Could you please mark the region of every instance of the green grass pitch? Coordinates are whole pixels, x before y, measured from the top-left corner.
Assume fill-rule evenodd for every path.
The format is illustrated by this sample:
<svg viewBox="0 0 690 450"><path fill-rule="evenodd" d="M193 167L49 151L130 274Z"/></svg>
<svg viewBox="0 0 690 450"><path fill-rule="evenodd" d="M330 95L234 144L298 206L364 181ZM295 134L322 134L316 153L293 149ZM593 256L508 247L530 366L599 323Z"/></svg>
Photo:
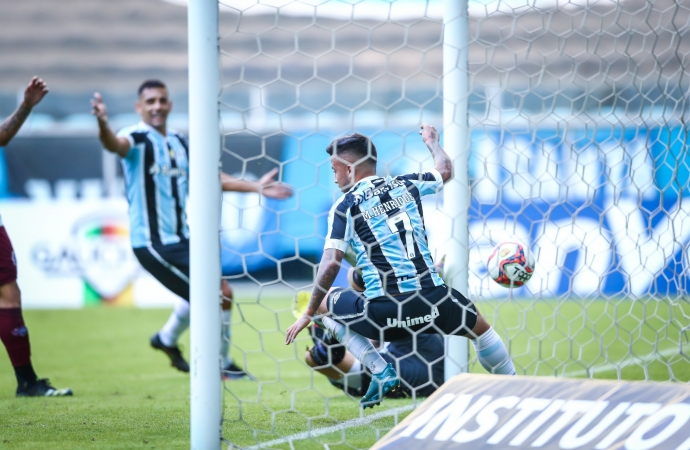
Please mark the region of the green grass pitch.
<svg viewBox="0 0 690 450"><path fill-rule="evenodd" d="M70 386L75 392L74 398L14 399L15 380L7 356L0 356L0 449L76 449L189 448L189 377L170 368L165 356L148 348L148 338L166 319L170 310L120 309L102 307L79 310L29 310L24 312L32 341L35 368L41 377L49 377L56 387ZM690 306L684 302L654 301L632 303L625 300L597 301L541 301L512 300L480 303L479 308L509 344L519 374L586 376L585 366L594 366L595 378L617 378L617 365L624 379L642 379L690 381L689 335ZM356 401L330 386L323 377L310 371L301 361L309 340L305 332L293 346L284 346L284 331L292 322L290 293L283 297L239 298L233 317L233 356L260 380L225 382L223 437L244 448L316 428L325 428L360 417ZM299 448L323 448L322 442L332 448L368 448L394 425L394 417L384 417L361 426L356 426L299 442ZM364 419L390 409L403 409L398 418L404 417L412 400L387 400L380 406L363 414ZM271 448L290 448L286 443L276 443ZM470 370L484 372L475 362Z"/></svg>

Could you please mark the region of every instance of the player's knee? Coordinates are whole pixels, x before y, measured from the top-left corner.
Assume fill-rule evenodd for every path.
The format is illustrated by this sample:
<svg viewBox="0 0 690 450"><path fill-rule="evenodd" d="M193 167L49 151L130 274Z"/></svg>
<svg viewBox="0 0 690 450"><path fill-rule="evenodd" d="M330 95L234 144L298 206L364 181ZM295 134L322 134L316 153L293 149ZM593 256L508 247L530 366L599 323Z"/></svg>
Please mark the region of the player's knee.
<svg viewBox="0 0 690 450"><path fill-rule="evenodd" d="M233 292L232 288L228 282L224 280L221 284L221 290L224 301L225 300L231 301L233 298Z"/></svg>
<svg viewBox="0 0 690 450"><path fill-rule="evenodd" d="M230 310L232 306L233 291L231 287L228 282L223 279L221 283L222 305L222 310Z"/></svg>
<svg viewBox="0 0 690 450"><path fill-rule="evenodd" d="M0 308L21 308L21 293L19 288L16 282L12 282L0 286Z"/></svg>
<svg viewBox="0 0 690 450"><path fill-rule="evenodd" d="M490 329L490 325L479 311L477 311L477 320L474 327L473 326L472 333L467 337L474 339L482 335Z"/></svg>
<svg viewBox="0 0 690 450"><path fill-rule="evenodd" d="M332 293L335 288L330 288L326 295L325 296L317 310L317 313L321 315L326 314L329 312L328 307L328 299L329 297Z"/></svg>
<svg viewBox="0 0 690 450"><path fill-rule="evenodd" d="M311 367L316 367L317 365L314 361L311 354L310 350L307 350L305 353L305 363Z"/></svg>

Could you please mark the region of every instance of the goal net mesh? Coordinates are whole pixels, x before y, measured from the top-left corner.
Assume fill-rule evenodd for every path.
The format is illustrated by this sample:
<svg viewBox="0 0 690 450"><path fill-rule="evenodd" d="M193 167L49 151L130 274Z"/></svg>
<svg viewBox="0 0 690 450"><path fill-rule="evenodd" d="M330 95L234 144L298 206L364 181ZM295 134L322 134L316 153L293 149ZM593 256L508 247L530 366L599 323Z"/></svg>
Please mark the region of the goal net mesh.
<svg viewBox="0 0 690 450"><path fill-rule="evenodd" d="M688 279L690 167L686 136L690 2L683 0L526 0L479 0L469 2L469 90L462 100L468 102L470 132L469 295L506 343L519 375L533 375L686 382L690 381ZM435 0L236 0L220 4L221 102L224 172L255 180L277 166L280 180L295 187L295 196L282 202L253 194L224 194L221 234L223 274L236 289L231 323L232 355L256 380L225 381L223 435L232 448L368 448L408 412L420 398L391 399L363 414L356 401L304 364L305 348L313 343L305 330L294 345L283 344L297 293L311 288L323 248L328 210L339 194L325 149L332 139L356 131L371 137L378 150L380 176L426 171L434 165L417 132L422 122L443 128L443 2ZM510 290L493 283L485 268L490 251L499 242L517 239L531 248L537 261L534 276L524 287ZM440 194L424 201L429 243L437 263L443 259L453 228L453 218L445 215L440 205L453 200ZM483 373L471 350L469 371ZM336 283L344 285L345 264Z"/></svg>

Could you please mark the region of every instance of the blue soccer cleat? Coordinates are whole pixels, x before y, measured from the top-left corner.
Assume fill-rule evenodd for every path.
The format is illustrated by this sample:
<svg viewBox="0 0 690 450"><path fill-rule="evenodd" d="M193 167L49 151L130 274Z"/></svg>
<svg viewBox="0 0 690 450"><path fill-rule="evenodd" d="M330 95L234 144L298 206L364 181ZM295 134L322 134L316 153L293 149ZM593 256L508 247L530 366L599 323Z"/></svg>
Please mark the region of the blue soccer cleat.
<svg viewBox="0 0 690 450"><path fill-rule="evenodd" d="M380 404L382 398L389 392L393 392L400 387L400 381L398 376L391 363L388 363L385 369L381 373L373 375L367 391L363 398L360 401L360 405L365 409L369 407L373 408L376 405Z"/></svg>

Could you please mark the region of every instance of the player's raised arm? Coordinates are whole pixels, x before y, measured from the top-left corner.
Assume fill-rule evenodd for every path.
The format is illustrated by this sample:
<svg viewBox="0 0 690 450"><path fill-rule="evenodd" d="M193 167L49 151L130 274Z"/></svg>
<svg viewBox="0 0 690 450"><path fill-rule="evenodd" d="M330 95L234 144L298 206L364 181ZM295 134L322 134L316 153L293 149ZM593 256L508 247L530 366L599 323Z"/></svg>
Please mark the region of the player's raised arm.
<svg viewBox="0 0 690 450"><path fill-rule="evenodd" d="M37 77L33 77L24 92L24 98L22 102L14 112L0 126L0 146L4 146L8 144L12 138L16 135L30 113L33 107L40 102L49 91L48 87L44 81Z"/></svg>
<svg viewBox="0 0 690 450"><path fill-rule="evenodd" d="M274 168L261 177L257 182L254 182L235 178L225 173L221 173L221 186L223 191L248 192L256 192L270 198L281 199L287 199L293 195L293 191L292 187L286 184L276 181L275 178L278 172L278 168Z"/></svg>
<svg viewBox="0 0 690 450"><path fill-rule="evenodd" d="M100 94L97 91L91 101L92 113L98 119L99 133L99 137L105 149L111 152L115 153L124 158L128 154L130 147L130 143L128 139L124 137L118 137L110 128L108 124L108 115L106 106Z"/></svg>
<svg viewBox="0 0 690 450"><path fill-rule="evenodd" d="M424 142L432 155L434 162L434 167L440 174L444 183L453 178L453 168L451 159L440 145L439 140L439 133L433 126L423 123L419 132Z"/></svg>
<svg viewBox="0 0 690 450"><path fill-rule="evenodd" d="M292 343L301 330L308 326L314 315L318 312L323 300L330 289L340 269L344 253L343 251L332 248L327 248L324 251L318 270L314 287L312 291L311 298L304 315L297 320L286 332L286 345Z"/></svg>

